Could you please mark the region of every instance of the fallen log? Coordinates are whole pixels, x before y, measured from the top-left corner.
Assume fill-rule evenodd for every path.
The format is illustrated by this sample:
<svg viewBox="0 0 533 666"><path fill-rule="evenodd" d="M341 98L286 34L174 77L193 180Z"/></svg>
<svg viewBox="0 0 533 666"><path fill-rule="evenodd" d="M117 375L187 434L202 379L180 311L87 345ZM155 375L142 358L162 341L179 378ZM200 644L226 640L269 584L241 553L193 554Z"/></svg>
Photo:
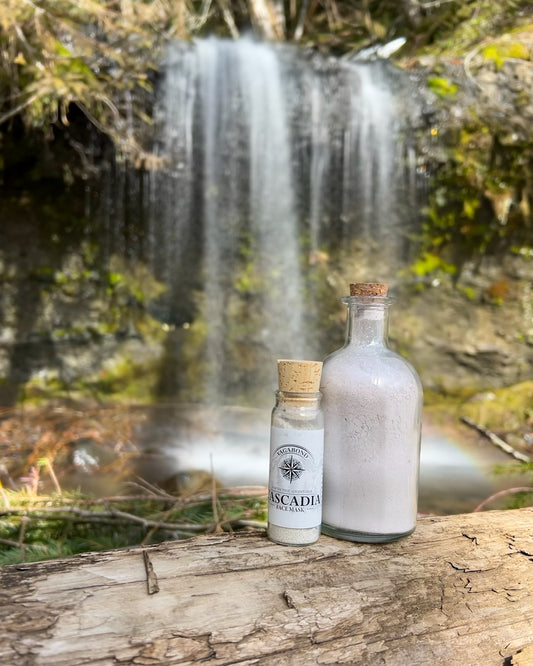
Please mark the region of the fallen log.
<svg viewBox="0 0 533 666"><path fill-rule="evenodd" d="M349 543L324 537L309 547L284 547L272 543L260 532L215 535L133 549L95 553L60 560L0 567L0 663L8 665L57 666L136 664L216 664L277 665L337 664L434 665L467 664L531 666L533 662L533 508L516 510L421 518L413 535L395 543L379 545Z"/></svg>

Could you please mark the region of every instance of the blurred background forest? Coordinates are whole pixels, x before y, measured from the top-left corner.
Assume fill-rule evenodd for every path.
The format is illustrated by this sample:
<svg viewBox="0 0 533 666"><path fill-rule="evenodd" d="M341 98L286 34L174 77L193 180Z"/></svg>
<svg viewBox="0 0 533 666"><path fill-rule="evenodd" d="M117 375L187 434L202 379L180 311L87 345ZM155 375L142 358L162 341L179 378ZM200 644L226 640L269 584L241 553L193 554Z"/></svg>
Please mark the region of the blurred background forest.
<svg viewBox="0 0 533 666"><path fill-rule="evenodd" d="M243 495L236 486L263 482L269 409L275 387L275 358L293 356L321 358L342 344L345 320L340 300L353 280L388 280L396 300L391 322L391 344L417 367L425 388L427 470L426 486L442 486L443 501L421 487L422 512L469 511L495 492L503 493L485 507L529 504L533 450L533 8L520 0L173 0L5 0L0 7L0 475L4 512L0 538L7 560L44 557L150 539L256 524L266 517L261 495ZM499 464L505 473L469 493L473 475ZM515 458L494 456L494 444L507 446ZM124 494L119 482L135 483Z"/></svg>

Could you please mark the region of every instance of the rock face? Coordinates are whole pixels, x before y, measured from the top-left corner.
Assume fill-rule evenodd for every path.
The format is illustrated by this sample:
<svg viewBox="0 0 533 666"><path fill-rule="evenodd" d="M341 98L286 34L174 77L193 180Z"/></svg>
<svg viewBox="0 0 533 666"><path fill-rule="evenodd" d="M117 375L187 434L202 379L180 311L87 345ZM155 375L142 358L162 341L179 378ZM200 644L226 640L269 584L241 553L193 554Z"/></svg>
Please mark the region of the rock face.
<svg viewBox="0 0 533 666"><path fill-rule="evenodd" d="M460 269L465 259L488 256L499 256L511 250L531 255L533 192L533 70L530 59L531 30L512 31L500 37L488 37L464 55L425 56L403 63L419 81L426 100L427 132L421 131L419 137L419 154L425 156L425 164L421 166L431 176L425 246L445 259L451 259Z"/></svg>
<svg viewBox="0 0 533 666"><path fill-rule="evenodd" d="M496 260L485 260L475 271L472 265L465 267L457 285L448 277L427 286L423 291L404 295L394 313L391 328L393 343L410 358L420 372L425 387L432 390L449 392L477 390L490 387L495 388L520 382L532 378L533 358L533 295L531 287L533 276L533 261L509 257L501 263Z"/></svg>
<svg viewBox="0 0 533 666"><path fill-rule="evenodd" d="M402 63L417 83L425 102L416 121L418 170L429 175L427 217L420 242L421 261L414 262L393 285L399 299L391 320L392 343L415 364L427 389L463 391L503 386L531 378L533 363L533 258L532 242L533 170L533 68L526 56L499 42L492 49L476 48L460 59L429 56ZM86 187L82 178L69 185L57 164L68 164L74 153L65 158L65 147L53 158L54 146L29 144L17 161L13 146L3 138L4 163L9 158L0 193L0 324L0 404L10 404L20 397L36 397L60 391L97 391L112 396L141 384L145 393L154 391L175 369L164 362L171 354L177 365L187 360L187 350L180 347L182 338L204 335L205 322L186 318L196 310L194 302L177 325L158 316L158 297L162 289L141 261L129 262L130 248L143 242L134 224L124 221L122 230L130 245L109 242L110 226L94 227L85 214ZM337 257L318 251L322 284L330 280ZM122 205L132 217L132 206L118 203L108 214L108 221ZM29 162L31 151L43 151L40 163ZM201 355L188 355L193 365L203 362ZM335 319L332 326L342 334L342 323ZM330 337L325 353L336 348ZM55 160L52 174L45 165ZM330 307L318 301L318 307L325 311ZM41 198L37 203L36 182Z"/></svg>
<svg viewBox="0 0 533 666"><path fill-rule="evenodd" d="M90 395L116 394L133 387L134 378L147 389L146 378L153 384L158 359L163 351L161 325L149 316L144 302L156 297L162 287L143 271L143 264L133 265L115 256L105 257L90 222L79 212L77 190L70 192L63 185L55 206L40 192L23 194L15 187L0 198L0 243L1 247L0 260L0 405L10 405L21 399L73 395L80 392ZM55 190L59 184L48 185Z"/></svg>
<svg viewBox="0 0 533 666"><path fill-rule="evenodd" d="M149 317L144 308L125 303L118 305L97 280L70 289L35 277L21 278L25 303L36 317L18 318L16 308L17 274L3 284L3 327L0 342L0 372L3 377L3 404L9 404L18 389L24 389L22 397L37 397L58 392L95 391L112 396L128 388L134 397L136 383L151 391L161 381L163 349L161 326ZM454 284L449 276L435 278L421 289L396 285L397 303L392 311L391 330L392 343L414 363L421 375L425 388L440 391L476 390L503 386L530 378L533 365L533 261L520 257L508 257L503 263L487 259L476 269L471 265L464 268L459 282ZM33 301L36 290L41 290L40 300ZM343 327L340 320L335 327L341 332ZM112 309L116 320L109 318Z"/></svg>
<svg viewBox="0 0 533 666"><path fill-rule="evenodd" d="M415 293L404 293L408 303L392 331L398 338L397 343L418 367L426 386L438 390L465 390L507 385L533 377L533 232L533 69L531 65L531 27L525 26L496 36L491 30L476 44L449 47L453 52L442 45L439 55L426 55L402 63L418 81L426 103L427 128L420 131L418 153L425 162L420 166L429 176L427 215L421 235L420 254L411 267L410 276L415 281Z"/></svg>

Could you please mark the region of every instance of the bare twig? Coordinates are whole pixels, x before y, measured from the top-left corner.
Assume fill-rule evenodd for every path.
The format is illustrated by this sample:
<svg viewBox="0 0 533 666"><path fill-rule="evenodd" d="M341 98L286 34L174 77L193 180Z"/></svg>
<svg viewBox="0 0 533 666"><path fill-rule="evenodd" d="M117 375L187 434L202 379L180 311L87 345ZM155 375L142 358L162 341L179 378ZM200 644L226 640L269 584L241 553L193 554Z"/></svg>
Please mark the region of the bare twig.
<svg viewBox="0 0 533 666"><path fill-rule="evenodd" d="M167 493L161 488L150 483L141 477L137 477L137 482L130 482L126 485L130 485L134 487L140 487L144 490L151 492L156 497L160 498L164 498L172 500L176 499L175 497Z"/></svg>
<svg viewBox="0 0 533 666"><path fill-rule="evenodd" d="M239 32L229 5L228 0L218 0L218 3L222 12L223 17L233 39L239 39Z"/></svg>
<svg viewBox="0 0 533 666"><path fill-rule="evenodd" d="M185 530L187 531L200 532L205 530L205 525L191 524L169 523L151 520L125 512L114 509L111 509L107 515L118 517L133 522L138 523L146 527L151 527L156 526L161 529L176 531Z"/></svg>
<svg viewBox="0 0 533 666"><path fill-rule="evenodd" d="M147 576L147 590L149 595L159 592L159 585L156 573L155 573L152 562L150 558L147 550L143 550L143 559Z"/></svg>
<svg viewBox="0 0 533 666"><path fill-rule="evenodd" d="M62 494L62 490L50 460L46 458L46 464L47 470L51 478L55 488L56 492L60 495Z"/></svg>
<svg viewBox="0 0 533 666"><path fill-rule="evenodd" d="M25 560L26 551L24 542L24 538L27 526L29 522L29 518L25 516L21 517L21 522L19 536L19 540L17 545L20 550L21 554L21 559L23 563Z"/></svg>
<svg viewBox="0 0 533 666"><path fill-rule="evenodd" d="M43 507L35 508L27 507L23 509L5 508L0 510L0 515L20 515L28 520L31 518L36 519L50 519L52 516L54 520L72 520L77 519L81 522L107 522L116 523L118 518L123 522L132 522L140 524L146 527L158 526L162 529L176 531L183 530L195 532L199 532L206 529L206 525L194 524L170 523L157 521L145 518L126 512L111 508L109 511L105 511L93 512L80 509L76 507Z"/></svg>
<svg viewBox="0 0 533 666"><path fill-rule="evenodd" d="M212 508L215 527L215 533L219 533L223 531L220 524L218 512L218 505L217 495L216 480L214 472L212 454L210 454L211 480L212 484L211 488L212 500Z"/></svg>
<svg viewBox="0 0 533 666"><path fill-rule="evenodd" d="M16 115L20 112L25 108L30 105L36 100L37 100L40 95L36 93L28 98L22 103L8 111L0 116L0 126L5 122L12 117Z"/></svg>
<svg viewBox="0 0 533 666"><path fill-rule="evenodd" d="M461 421L467 425L475 429L486 437L496 446L516 459L528 463L532 460L526 455L518 451L504 440L482 426L476 423L468 417L461 417Z"/></svg>
<svg viewBox="0 0 533 666"><path fill-rule="evenodd" d="M295 41L299 41L303 34L304 29L308 14L309 0L302 0L302 5L301 3L298 19L294 33L293 37Z"/></svg>
<svg viewBox="0 0 533 666"><path fill-rule="evenodd" d="M439 7L444 4L453 3L457 1L458 0L431 0L427 2L417 2L420 8L424 9L436 7Z"/></svg>
<svg viewBox="0 0 533 666"><path fill-rule="evenodd" d="M463 64L463 68L468 79L479 89L481 89L481 85L479 83L475 78L472 73L470 69L470 64L474 57L478 54L484 43L478 45L467 54L464 59Z"/></svg>
<svg viewBox="0 0 533 666"><path fill-rule="evenodd" d="M188 496L171 495L161 490L159 495L151 494L113 495L112 496L89 498L71 498L62 496L60 500L61 505L81 505L79 506L107 505L111 503L130 502L161 502L165 503L172 502L174 506L178 504L182 506L191 506L204 503L212 500L212 492L202 492ZM218 501L226 499L246 500L254 497L261 498L267 496L267 489L262 486L241 486L217 489ZM53 500L48 496L32 496L27 499L28 504L35 506L43 503L48 504ZM0 494L5 493L7 498L7 508L10 504L9 496L1 486ZM157 490L156 486L152 487ZM0 508L0 516L2 511Z"/></svg>
<svg viewBox="0 0 533 666"><path fill-rule="evenodd" d="M192 22L194 30L199 30L207 22L211 8L212 0L203 0L199 12Z"/></svg>
<svg viewBox="0 0 533 666"><path fill-rule="evenodd" d="M235 519L237 520L231 521L231 525L237 527L248 527L255 528L263 530L267 528L267 523L264 521L253 520L239 519Z"/></svg>
<svg viewBox="0 0 533 666"><path fill-rule="evenodd" d="M533 487L515 487L496 492L485 499L475 507L473 511L476 512L480 511L489 503L493 500L507 495L520 493L523 492L528 492L533 493Z"/></svg>
<svg viewBox="0 0 533 666"><path fill-rule="evenodd" d="M2 497L5 509L10 507L10 503L9 498L7 494L4 489L0 482L0 494Z"/></svg>
<svg viewBox="0 0 533 666"><path fill-rule="evenodd" d="M149 530L144 537L140 545L144 545L150 542L152 535L157 532L160 527L165 521L165 519L169 516L176 510L177 506L182 505L182 502L176 498L175 502L163 515L160 521Z"/></svg>

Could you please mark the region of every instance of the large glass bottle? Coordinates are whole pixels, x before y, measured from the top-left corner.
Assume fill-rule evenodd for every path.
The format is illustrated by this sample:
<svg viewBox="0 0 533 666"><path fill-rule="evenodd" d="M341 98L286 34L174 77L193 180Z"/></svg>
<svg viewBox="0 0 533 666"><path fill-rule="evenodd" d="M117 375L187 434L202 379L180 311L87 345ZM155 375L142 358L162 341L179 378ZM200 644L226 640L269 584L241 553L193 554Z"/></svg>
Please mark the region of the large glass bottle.
<svg viewBox="0 0 533 666"><path fill-rule="evenodd" d="M387 347L388 311L391 300L387 295L387 285L380 283L358 283L350 285L350 297L342 298L348 309L346 342L342 348L328 356L324 362L321 385L325 426L323 513L322 533L342 539L365 542L387 542L406 536L416 529L422 400L422 386L416 371L406 360Z"/></svg>
<svg viewBox="0 0 533 666"><path fill-rule="evenodd" d="M271 540L284 545L308 545L319 539L322 513L322 487L324 430L323 415L320 404L321 396L319 390L322 362L287 360L278 360L279 389L276 394L276 404L272 412L271 425L268 516L268 535Z"/></svg>

